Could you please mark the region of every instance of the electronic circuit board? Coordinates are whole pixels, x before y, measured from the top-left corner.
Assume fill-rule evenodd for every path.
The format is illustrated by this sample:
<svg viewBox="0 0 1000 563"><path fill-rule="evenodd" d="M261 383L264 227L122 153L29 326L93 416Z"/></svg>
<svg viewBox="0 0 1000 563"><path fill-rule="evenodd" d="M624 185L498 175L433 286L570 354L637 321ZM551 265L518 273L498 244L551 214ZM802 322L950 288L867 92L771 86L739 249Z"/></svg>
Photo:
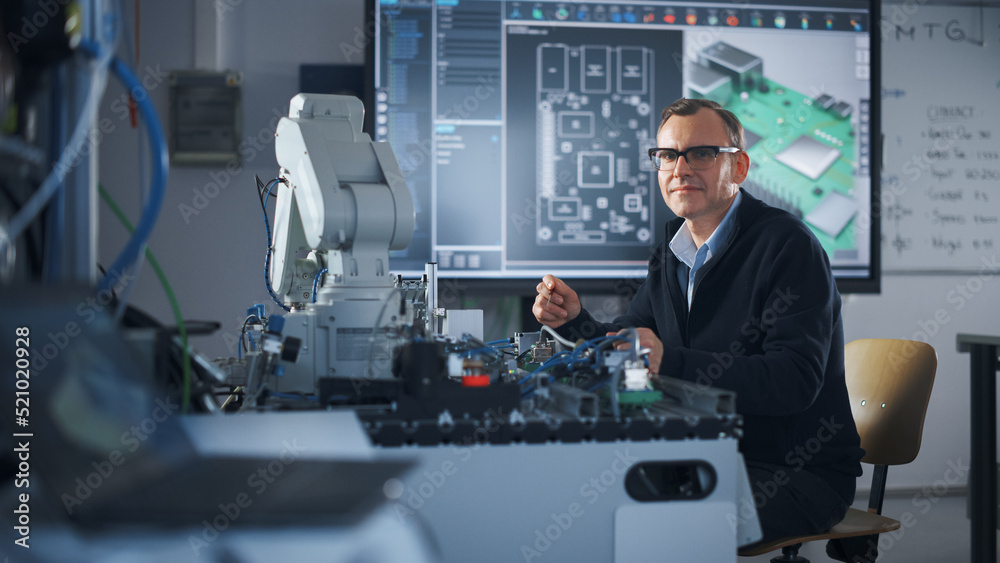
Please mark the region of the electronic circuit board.
<svg viewBox="0 0 1000 563"><path fill-rule="evenodd" d="M658 197L652 172L646 164L645 151L654 141L651 135L658 123L653 106L654 52L642 46L570 45L563 43L544 43L537 46L537 196L539 212L536 221L536 243L543 246L608 244L647 246L653 237L653 198Z"/></svg>
<svg viewBox="0 0 1000 563"><path fill-rule="evenodd" d="M868 127L869 110L866 103L853 105L823 92L802 93L765 77L764 60L719 41L702 51L697 65L690 65L685 95L713 99L735 114L744 125L747 151L751 157L752 167L744 188L757 197L772 205L790 211L809 225L829 255L856 252L857 246L854 229L850 227L859 209L854 189L858 169L868 164L858 161L855 132L858 127Z"/></svg>
<svg viewBox="0 0 1000 563"><path fill-rule="evenodd" d="M822 106L825 102L814 99L767 80L768 92L753 92L745 102L736 95L726 106L741 119L747 132L749 153L755 165L751 175L753 184L769 194L767 198L782 200L811 227L825 249L832 256L835 250L856 248L854 229L847 228L857 212L857 203L853 194L855 170L854 129L850 120ZM754 138L758 139L751 147L749 141Z"/></svg>

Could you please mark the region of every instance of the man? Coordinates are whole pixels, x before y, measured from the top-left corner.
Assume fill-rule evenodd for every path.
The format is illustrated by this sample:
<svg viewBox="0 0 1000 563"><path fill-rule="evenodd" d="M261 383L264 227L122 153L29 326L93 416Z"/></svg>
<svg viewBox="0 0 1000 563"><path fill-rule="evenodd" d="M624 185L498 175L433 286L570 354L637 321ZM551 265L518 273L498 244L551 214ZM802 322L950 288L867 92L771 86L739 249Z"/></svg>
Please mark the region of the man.
<svg viewBox="0 0 1000 563"><path fill-rule="evenodd" d="M667 225L666 242L658 247L650 260L647 278L639 288L626 315L609 324L598 323L581 306L577 295L565 282L548 274L538 285L533 311L538 321L571 338L587 337L636 326L652 372L686 380L696 389L714 386L737 392L737 410L744 418L744 434L741 443L765 540L826 530L842 518L853 499L862 453L845 386L841 302L825 251L801 220L757 200L739 188L751 167L738 118L715 102L682 98L664 109L655 149L650 150L663 199L678 218Z"/></svg>

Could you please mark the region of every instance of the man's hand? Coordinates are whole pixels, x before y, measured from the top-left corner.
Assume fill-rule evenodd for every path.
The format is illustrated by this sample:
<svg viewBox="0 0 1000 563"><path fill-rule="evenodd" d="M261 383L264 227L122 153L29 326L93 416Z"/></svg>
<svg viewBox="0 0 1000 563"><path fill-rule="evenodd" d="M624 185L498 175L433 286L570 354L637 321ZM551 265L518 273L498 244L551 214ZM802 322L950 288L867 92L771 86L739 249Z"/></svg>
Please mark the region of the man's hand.
<svg viewBox="0 0 1000 563"><path fill-rule="evenodd" d="M661 341L651 329L643 327L636 329L639 339L639 344L640 350L648 349L649 370L651 374L658 375L663 353L663 346ZM615 348L621 350L626 350L631 348L631 342L617 342ZM615 336L613 335L628 337L627 332L623 329L617 333L607 333L607 336Z"/></svg>
<svg viewBox="0 0 1000 563"><path fill-rule="evenodd" d="M538 294L532 309L535 318L542 324L555 329L576 318L582 309L577 293L561 280L551 275L545 275L542 280L536 287Z"/></svg>

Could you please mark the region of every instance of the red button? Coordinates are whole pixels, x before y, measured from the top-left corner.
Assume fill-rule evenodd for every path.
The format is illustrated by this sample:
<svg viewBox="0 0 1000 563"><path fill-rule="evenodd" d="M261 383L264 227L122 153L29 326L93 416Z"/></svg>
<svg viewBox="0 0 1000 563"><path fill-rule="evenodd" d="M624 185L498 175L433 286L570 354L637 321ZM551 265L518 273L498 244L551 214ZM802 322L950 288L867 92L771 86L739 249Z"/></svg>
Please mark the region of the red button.
<svg viewBox="0 0 1000 563"><path fill-rule="evenodd" d="M473 375L469 376L464 376L462 379L462 387L482 387L489 386L490 383L490 379L489 375Z"/></svg>

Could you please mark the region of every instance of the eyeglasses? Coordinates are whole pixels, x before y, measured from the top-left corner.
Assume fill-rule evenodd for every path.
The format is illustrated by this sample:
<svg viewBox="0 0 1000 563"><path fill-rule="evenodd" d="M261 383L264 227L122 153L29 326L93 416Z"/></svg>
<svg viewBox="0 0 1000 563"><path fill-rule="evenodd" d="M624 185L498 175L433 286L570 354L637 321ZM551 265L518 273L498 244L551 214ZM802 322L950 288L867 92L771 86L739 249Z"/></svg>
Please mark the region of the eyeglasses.
<svg viewBox="0 0 1000 563"><path fill-rule="evenodd" d="M719 153L740 153L740 148L730 147L708 146L695 146L683 151L667 148L649 148L648 153L654 167L659 170L669 171L674 169L680 157L684 156L690 168L696 170L703 170L713 167Z"/></svg>

